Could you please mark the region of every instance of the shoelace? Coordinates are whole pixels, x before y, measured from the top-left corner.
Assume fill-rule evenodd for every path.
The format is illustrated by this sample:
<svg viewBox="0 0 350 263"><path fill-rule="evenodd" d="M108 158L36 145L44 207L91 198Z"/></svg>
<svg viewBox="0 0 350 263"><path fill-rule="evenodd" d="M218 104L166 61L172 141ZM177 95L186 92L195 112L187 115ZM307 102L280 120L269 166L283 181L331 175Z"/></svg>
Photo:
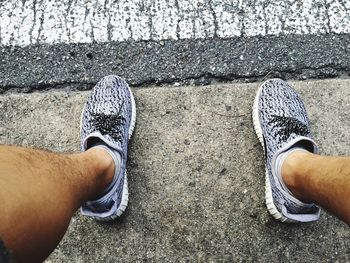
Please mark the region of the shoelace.
<svg viewBox="0 0 350 263"><path fill-rule="evenodd" d="M294 133L294 134L302 136L306 136L310 134L310 132L307 126L296 118L283 116L271 115L272 119L269 122L269 124L274 124L276 125L274 126L279 128L277 132L276 131L276 135L280 136L282 140L287 140L290 136L290 135Z"/></svg>
<svg viewBox="0 0 350 263"><path fill-rule="evenodd" d="M117 141L121 140L123 135L123 131L122 128L126 120L123 116L121 116L118 111L118 114L114 114L94 113L91 114L91 118L90 122L92 127L100 132L104 135L108 135L110 136Z"/></svg>

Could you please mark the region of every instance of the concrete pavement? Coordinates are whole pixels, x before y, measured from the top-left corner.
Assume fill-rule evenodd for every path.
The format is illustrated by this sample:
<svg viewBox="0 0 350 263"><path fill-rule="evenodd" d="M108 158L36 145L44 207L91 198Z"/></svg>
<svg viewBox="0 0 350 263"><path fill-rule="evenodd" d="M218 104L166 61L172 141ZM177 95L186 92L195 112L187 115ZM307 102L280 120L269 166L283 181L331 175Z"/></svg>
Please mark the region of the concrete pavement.
<svg viewBox="0 0 350 263"><path fill-rule="evenodd" d="M50 257L48 262L209 262L350 262L350 232L347 225L323 211L319 222L303 225L287 225L274 221L267 211L264 202L264 169L263 152L252 128L251 107L259 83L243 84L229 83L199 87L158 87L134 88L138 115L135 133L130 145L128 166L130 197L130 202L126 212L119 220L111 223L100 223L76 214L63 241ZM47 92L24 94L7 93L0 96L0 143L8 143L66 152L79 151L79 115L88 92L52 91ZM319 143L322 154L350 155L349 141L350 113L350 79L334 79L330 80L293 82L307 105L315 137Z"/></svg>

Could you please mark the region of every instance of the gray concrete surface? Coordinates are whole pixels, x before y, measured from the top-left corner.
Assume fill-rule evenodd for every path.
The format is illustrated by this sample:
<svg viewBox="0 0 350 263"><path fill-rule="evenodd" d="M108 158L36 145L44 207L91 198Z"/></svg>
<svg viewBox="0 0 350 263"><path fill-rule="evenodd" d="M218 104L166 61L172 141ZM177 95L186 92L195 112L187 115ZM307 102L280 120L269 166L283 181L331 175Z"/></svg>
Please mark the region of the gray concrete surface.
<svg viewBox="0 0 350 263"><path fill-rule="evenodd" d="M324 211L319 222L303 225L285 225L273 220L266 210L264 202L264 169L263 152L252 128L251 107L259 83L248 84L230 84L201 87L185 87L141 88L133 89L136 98L138 117L135 133L130 145L128 166L130 197L130 204L125 214L117 221L110 223L100 223L76 214L63 241L50 257L48 262L249 262L350 262L350 232L348 226ZM51 91L46 93L14 94L8 93L0 96L0 143L16 144L64 152L79 151L79 115L88 92ZM324 80L293 82L306 103L313 126L314 135L319 143L322 154L349 155L350 101L350 80Z"/></svg>

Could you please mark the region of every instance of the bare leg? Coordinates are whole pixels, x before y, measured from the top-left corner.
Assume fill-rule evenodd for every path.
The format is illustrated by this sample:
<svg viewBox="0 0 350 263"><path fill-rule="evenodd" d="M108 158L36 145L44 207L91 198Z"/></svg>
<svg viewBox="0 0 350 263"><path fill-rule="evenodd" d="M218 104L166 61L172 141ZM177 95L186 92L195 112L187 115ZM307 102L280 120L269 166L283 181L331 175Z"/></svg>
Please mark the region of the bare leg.
<svg viewBox="0 0 350 263"><path fill-rule="evenodd" d="M114 174L114 163L109 154L102 149L93 148L83 153L69 155L59 154L25 148L10 146L0 146L0 237L5 243L7 248L12 252L16 262L36 262L43 261L55 248L63 237L72 216L84 201L92 200L99 196L110 182Z"/></svg>
<svg viewBox="0 0 350 263"><path fill-rule="evenodd" d="M282 177L286 185L296 197L303 201L316 203L337 216L344 221L350 226L350 157L327 157L305 152L296 151L289 155L283 164L282 169Z"/></svg>

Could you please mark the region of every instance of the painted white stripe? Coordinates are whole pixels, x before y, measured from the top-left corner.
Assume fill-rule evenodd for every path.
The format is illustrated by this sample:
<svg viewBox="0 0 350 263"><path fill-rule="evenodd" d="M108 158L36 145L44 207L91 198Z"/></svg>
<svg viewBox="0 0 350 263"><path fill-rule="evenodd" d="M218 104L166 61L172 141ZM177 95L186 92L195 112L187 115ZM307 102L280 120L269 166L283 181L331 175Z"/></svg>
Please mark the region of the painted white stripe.
<svg viewBox="0 0 350 263"><path fill-rule="evenodd" d="M236 0L68 0L64 1L44 0L2 0L0 4L0 45L19 45L23 46L38 43L85 43L110 41L184 39L193 38L197 39L217 37L226 38L237 36L246 36L290 34L323 34L331 32L336 33L350 33L350 0L273 0L269 1L259 0L252 1Z"/></svg>

